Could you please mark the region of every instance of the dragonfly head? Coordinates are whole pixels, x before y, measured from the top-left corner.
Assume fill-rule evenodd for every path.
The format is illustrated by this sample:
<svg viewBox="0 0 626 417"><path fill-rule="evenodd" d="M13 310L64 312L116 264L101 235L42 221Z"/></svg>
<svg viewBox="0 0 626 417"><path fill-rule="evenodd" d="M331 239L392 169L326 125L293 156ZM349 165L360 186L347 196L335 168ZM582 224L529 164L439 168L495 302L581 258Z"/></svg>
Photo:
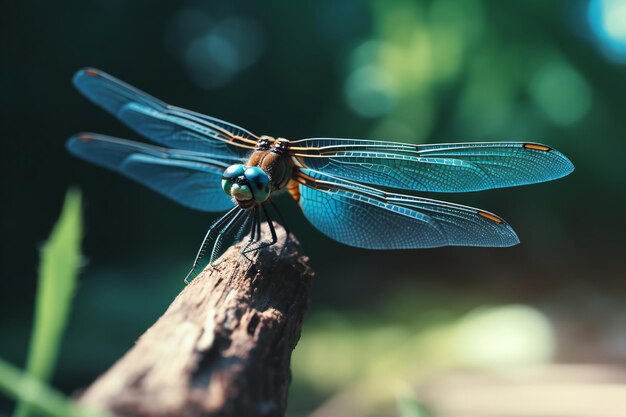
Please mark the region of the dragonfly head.
<svg viewBox="0 0 626 417"><path fill-rule="evenodd" d="M271 193L270 178L264 170L255 166L249 167L239 164L229 166L225 171L222 178L222 187L225 193L234 197L237 202L247 206L254 202L260 203L266 201Z"/></svg>

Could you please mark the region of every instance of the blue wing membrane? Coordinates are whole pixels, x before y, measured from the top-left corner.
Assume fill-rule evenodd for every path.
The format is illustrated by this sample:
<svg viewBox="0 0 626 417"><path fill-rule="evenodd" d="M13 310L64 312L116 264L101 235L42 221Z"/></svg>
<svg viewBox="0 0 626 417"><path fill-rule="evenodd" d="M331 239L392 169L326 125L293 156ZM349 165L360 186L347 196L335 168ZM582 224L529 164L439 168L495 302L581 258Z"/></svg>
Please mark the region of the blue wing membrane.
<svg viewBox="0 0 626 417"><path fill-rule="evenodd" d="M476 246L511 246L519 241L509 225L496 215L474 208L417 197L385 192L362 184L418 191L451 192L475 191L547 181L565 176L573 170L571 162L558 151L541 144L514 142L423 145L352 139L313 138L290 142L290 150L300 168L297 179L300 183L301 205L308 219L326 235L348 245L376 249L423 248L451 245ZM74 76L74 85L89 99L115 116L139 133L162 145L180 150L172 150L94 134L77 135L68 141L68 149L79 157L124 174L188 207L206 211L223 211L233 206L233 202L219 187L224 168L245 158L254 147L258 138L242 128L217 119L167 104L99 70L83 69Z"/></svg>
<svg viewBox="0 0 626 417"><path fill-rule="evenodd" d="M155 191L160 193L187 207L203 211L217 212L226 210L234 206L232 199L221 190L221 178L224 170L230 163L213 159L197 153L183 150L172 150L92 133L82 133L69 138L66 146L71 153L82 159L123 174Z"/></svg>
<svg viewBox="0 0 626 417"><path fill-rule="evenodd" d="M128 84L102 71L90 67L79 71L74 75L73 83L80 92L90 100L119 119L132 129L151 140L167 147L199 152L239 161L253 149L258 139L255 135L242 128L224 121L181 108L169 105Z"/></svg>
<svg viewBox="0 0 626 417"><path fill-rule="evenodd" d="M425 145L351 139L314 138L291 142L290 148L301 166L329 175L367 184L405 190L429 192L466 192L531 184L557 179L567 175L573 171L573 164L561 153L545 145L520 142L464 143Z"/></svg>
<svg viewBox="0 0 626 417"><path fill-rule="evenodd" d="M322 173L302 168L295 180L300 182L300 204L306 217L319 230L336 241L352 246L371 249L403 249L430 248L444 246L471 246L504 247L516 245L519 241L514 231L504 220L492 213L470 207L418 197L384 192L376 189L329 176Z"/></svg>

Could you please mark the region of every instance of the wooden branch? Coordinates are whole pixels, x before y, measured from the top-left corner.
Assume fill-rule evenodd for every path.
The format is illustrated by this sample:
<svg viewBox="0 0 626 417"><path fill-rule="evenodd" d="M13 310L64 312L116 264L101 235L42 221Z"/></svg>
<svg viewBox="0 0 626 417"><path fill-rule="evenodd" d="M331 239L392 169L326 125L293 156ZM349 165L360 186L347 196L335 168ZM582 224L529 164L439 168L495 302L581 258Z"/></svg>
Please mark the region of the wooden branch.
<svg viewBox="0 0 626 417"><path fill-rule="evenodd" d="M292 235L287 238L284 229L277 225L279 243L250 256L253 262L247 261L240 253L241 245L233 246L212 266L206 269L182 291L159 320L139 338L136 345L90 386L79 399L79 403L125 416L157 417L196 416L284 416L290 376L290 356L299 338L313 275L306 257L300 255L299 241Z"/></svg>

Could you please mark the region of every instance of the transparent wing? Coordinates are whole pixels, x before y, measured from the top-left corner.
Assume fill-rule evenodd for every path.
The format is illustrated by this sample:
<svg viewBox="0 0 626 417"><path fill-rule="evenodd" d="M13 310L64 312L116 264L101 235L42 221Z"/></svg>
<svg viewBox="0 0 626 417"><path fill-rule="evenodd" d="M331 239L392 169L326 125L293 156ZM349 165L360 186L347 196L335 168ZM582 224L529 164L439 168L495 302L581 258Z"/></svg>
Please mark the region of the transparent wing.
<svg viewBox="0 0 626 417"><path fill-rule="evenodd" d="M172 150L92 133L83 133L70 138L67 143L68 150L73 154L85 160L121 173L185 206L204 211L223 211L234 206L232 199L223 192L221 186L221 178L224 170L230 163L208 158L201 154L182 150Z"/></svg>
<svg viewBox="0 0 626 417"><path fill-rule="evenodd" d="M73 78L74 86L90 100L121 120L135 131L162 145L173 148L188 150L235 159L242 159L253 149L258 139L255 135L237 126L221 120L167 104L131 86L100 70L89 68L78 71Z"/></svg>
<svg viewBox="0 0 626 417"><path fill-rule="evenodd" d="M326 174L362 183L407 190L434 192L465 192L522 185L547 181L560 178L572 172L574 168L571 162L560 152L541 144L516 142L470 143L423 145L413 145L400 143L347 139L306 139L290 143L290 148L300 165Z"/></svg>
<svg viewBox="0 0 626 417"><path fill-rule="evenodd" d="M516 245L519 241L514 231L503 219L491 213L470 207L418 197L383 192L375 189L328 176L318 172L304 169L296 175L296 181L300 182L300 203L305 215L313 225L326 235L342 243L352 246L374 249L394 249L427 248L446 246L479 246L502 247Z"/></svg>

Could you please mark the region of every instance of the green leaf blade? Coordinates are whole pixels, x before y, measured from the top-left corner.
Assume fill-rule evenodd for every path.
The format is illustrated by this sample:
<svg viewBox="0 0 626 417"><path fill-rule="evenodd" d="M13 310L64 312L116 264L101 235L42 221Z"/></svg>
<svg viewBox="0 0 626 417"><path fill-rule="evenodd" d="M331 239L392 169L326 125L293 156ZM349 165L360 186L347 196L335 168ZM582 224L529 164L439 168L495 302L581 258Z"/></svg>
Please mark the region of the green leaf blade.
<svg viewBox="0 0 626 417"><path fill-rule="evenodd" d="M50 417L112 417L108 412L87 409L71 402L62 394L54 390L38 380L21 371L9 363L0 358L0 390L6 394L11 398L17 399L29 409Z"/></svg>
<svg viewBox="0 0 626 417"><path fill-rule="evenodd" d="M64 331L68 321L77 279L82 259L80 248L83 234L82 215L82 199L80 191L75 189L70 189L67 193L61 214L51 233L50 237L41 249L41 257L35 309L35 319L26 367L27 374L43 382L49 381L53 373L57 360ZM19 403L14 416L19 417L25 417L29 415L29 407L24 403Z"/></svg>

